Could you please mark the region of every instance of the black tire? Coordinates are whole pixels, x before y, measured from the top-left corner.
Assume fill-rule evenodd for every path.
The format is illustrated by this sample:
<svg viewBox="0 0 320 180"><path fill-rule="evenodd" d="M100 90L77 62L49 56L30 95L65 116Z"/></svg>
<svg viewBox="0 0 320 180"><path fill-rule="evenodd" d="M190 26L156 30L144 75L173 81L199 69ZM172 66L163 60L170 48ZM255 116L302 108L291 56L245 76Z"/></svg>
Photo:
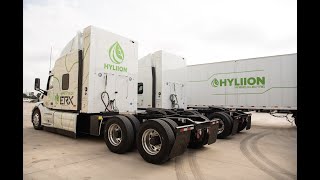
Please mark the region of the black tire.
<svg viewBox="0 0 320 180"><path fill-rule="evenodd" d="M173 132L171 128L167 123L162 120L156 119L151 119L153 120L148 120L141 124L140 129L138 133L137 140L137 148L140 154L144 160L150 163L155 164L161 164L169 160L169 157L170 153L175 141L175 137ZM159 134L161 138L162 145L160 150L157 154L153 155L148 154L144 149L142 143L142 137L144 133L147 129L152 129L156 130Z"/></svg>
<svg viewBox="0 0 320 180"><path fill-rule="evenodd" d="M198 139L196 138L196 134L197 135L195 130L192 131L190 136L190 140L188 146L188 148L194 149L198 149L203 147L204 145L208 143L208 140L209 136L207 132L207 129L201 129L203 130L200 138Z"/></svg>
<svg viewBox="0 0 320 180"><path fill-rule="evenodd" d="M294 117L294 121L296 128L297 126L297 117Z"/></svg>
<svg viewBox="0 0 320 180"><path fill-rule="evenodd" d="M214 112L216 113L212 113L207 116L211 121L213 118L217 118L222 120L224 124L224 128L222 132L217 135L218 140L219 139L223 139L230 135L232 131L233 121L231 117L227 113L223 112Z"/></svg>
<svg viewBox="0 0 320 180"><path fill-rule="evenodd" d="M110 151L115 153L122 154L128 151L132 148L134 141L134 129L129 119L126 117L119 115L117 115L107 120L106 124L104 128L104 139L106 144ZM118 125L121 129L121 140L120 144L116 145L113 145L112 142L110 142L108 134L108 131L112 124L113 126L114 124Z"/></svg>
<svg viewBox="0 0 320 180"><path fill-rule="evenodd" d="M239 123L237 132L239 132L243 130L247 125L247 121L243 121L245 122Z"/></svg>
<svg viewBox="0 0 320 180"><path fill-rule="evenodd" d="M129 150L131 150L136 147L136 142L135 140L137 136L137 134L139 131L140 125L140 121L133 115L129 114L126 114L122 116L126 116L130 121L134 129L134 142L131 149Z"/></svg>
<svg viewBox="0 0 320 180"><path fill-rule="evenodd" d="M32 114L32 122L34 129L38 130L42 130L43 128L43 126L41 124L41 114L39 109L38 108L34 110ZM36 115L38 118L38 123L35 122Z"/></svg>
<svg viewBox="0 0 320 180"><path fill-rule="evenodd" d="M178 128L178 124L174 121L170 119L166 118L160 118L167 123L171 128L176 138L175 130L177 126Z"/></svg>

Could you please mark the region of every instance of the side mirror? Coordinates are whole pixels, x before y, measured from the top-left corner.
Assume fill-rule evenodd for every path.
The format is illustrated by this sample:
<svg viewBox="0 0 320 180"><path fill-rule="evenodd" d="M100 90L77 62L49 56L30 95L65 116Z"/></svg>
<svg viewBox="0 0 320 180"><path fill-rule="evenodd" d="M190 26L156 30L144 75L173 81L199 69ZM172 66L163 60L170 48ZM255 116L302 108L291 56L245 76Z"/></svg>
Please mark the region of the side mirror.
<svg viewBox="0 0 320 180"><path fill-rule="evenodd" d="M39 78L35 78L35 80L34 89L37 91L41 90L40 89L40 79Z"/></svg>

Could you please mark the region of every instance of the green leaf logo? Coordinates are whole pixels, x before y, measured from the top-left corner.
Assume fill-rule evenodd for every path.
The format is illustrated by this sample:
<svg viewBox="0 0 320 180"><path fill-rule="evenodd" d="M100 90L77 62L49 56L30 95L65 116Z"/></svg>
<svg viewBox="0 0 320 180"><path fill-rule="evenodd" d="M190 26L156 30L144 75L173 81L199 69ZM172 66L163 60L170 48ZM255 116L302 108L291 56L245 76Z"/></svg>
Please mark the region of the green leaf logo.
<svg viewBox="0 0 320 180"><path fill-rule="evenodd" d="M60 98L58 94L56 94L55 99L55 104L58 104L59 100L59 98Z"/></svg>
<svg viewBox="0 0 320 180"><path fill-rule="evenodd" d="M211 83L212 86L215 87L219 86L219 81L215 78L214 78Z"/></svg>
<svg viewBox="0 0 320 180"><path fill-rule="evenodd" d="M109 56L112 62L116 64L121 64L123 62L124 58L124 52L119 43L117 42L116 42L110 47L109 52Z"/></svg>

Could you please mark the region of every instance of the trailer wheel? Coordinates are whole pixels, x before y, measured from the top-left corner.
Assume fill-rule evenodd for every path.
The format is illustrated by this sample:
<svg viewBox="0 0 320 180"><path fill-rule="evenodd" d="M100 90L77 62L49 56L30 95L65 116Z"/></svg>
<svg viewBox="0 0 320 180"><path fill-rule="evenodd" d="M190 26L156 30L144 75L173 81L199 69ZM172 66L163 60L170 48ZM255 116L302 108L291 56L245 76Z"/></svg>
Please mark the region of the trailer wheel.
<svg viewBox="0 0 320 180"><path fill-rule="evenodd" d="M156 119L152 119L142 123L137 137L137 148L140 154L144 160L150 163L157 164L161 164L167 161L169 158L170 153L175 141L175 137L173 132L171 128L167 123L162 120Z"/></svg>
<svg viewBox="0 0 320 180"><path fill-rule="evenodd" d="M218 133L217 138L221 139L225 138L231 134L232 128L232 118L227 114L223 112L216 112L208 115L207 117L211 120L215 118L216 118L220 120L219 123Z"/></svg>
<svg viewBox="0 0 320 180"><path fill-rule="evenodd" d="M41 114L39 109L35 109L33 112L32 117L32 121L34 129L39 130L43 129L43 126L41 124Z"/></svg>
<svg viewBox="0 0 320 180"><path fill-rule="evenodd" d="M134 141L134 129L129 119L123 116L117 115L107 120L104 131L104 139L106 144L110 151L116 153L121 154L126 152L131 148L132 148Z"/></svg>

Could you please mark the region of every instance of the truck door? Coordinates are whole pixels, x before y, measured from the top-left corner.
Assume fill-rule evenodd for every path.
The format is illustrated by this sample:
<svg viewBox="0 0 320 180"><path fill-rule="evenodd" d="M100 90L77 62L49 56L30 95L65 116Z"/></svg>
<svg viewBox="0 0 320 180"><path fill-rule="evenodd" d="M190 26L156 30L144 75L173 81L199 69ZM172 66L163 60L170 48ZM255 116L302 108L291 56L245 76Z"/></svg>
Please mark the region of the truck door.
<svg viewBox="0 0 320 180"><path fill-rule="evenodd" d="M54 111L49 110L53 107L53 104L55 100L53 89L53 86L54 76L52 75L48 77L47 88L46 86L47 96L44 96L43 100L45 107L49 108L47 110L46 108L43 114L43 121L42 123L48 126L53 126L53 115Z"/></svg>
<svg viewBox="0 0 320 180"><path fill-rule="evenodd" d="M53 77L52 75L48 77L47 87L46 88L47 93L46 97L45 95L43 99L45 107L50 108L54 107L53 106L53 101L54 97L53 94L55 94L51 91L53 91Z"/></svg>

